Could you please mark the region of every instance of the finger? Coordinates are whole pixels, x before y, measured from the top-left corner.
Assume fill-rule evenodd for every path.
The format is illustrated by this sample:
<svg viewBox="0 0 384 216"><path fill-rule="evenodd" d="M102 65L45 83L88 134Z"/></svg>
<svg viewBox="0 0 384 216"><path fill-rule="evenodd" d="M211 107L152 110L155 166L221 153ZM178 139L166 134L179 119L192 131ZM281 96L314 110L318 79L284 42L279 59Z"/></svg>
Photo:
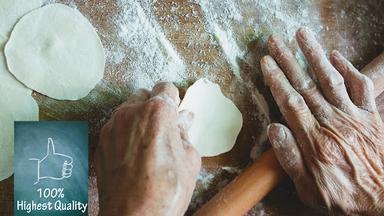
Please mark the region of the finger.
<svg viewBox="0 0 384 216"><path fill-rule="evenodd" d="M63 174L66 175L71 175L72 174L72 170L63 170Z"/></svg>
<svg viewBox="0 0 384 216"><path fill-rule="evenodd" d="M282 167L292 180L295 184L296 189L299 195L300 199L308 205L313 207L318 206L319 202L319 197L315 196L318 194L315 183L306 168L302 154L294 136L290 129L283 125L274 123L268 126L267 133L268 133L268 137L272 145L275 155Z"/></svg>
<svg viewBox="0 0 384 216"><path fill-rule="evenodd" d="M151 91L150 91L146 89L140 89L138 90L128 98L128 100L118 107L114 112L118 111L119 109L129 105L136 104L144 102L149 99L151 95Z"/></svg>
<svg viewBox="0 0 384 216"><path fill-rule="evenodd" d="M189 130L191 127L193 122L194 116L195 115L191 112L187 110L182 110L184 111L179 112L178 121L178 126L179 126L182 138L182 139L189 140L188 134Z"/></svg>
<svg viewBox="0 0 384 216"><path fill-rule="evenodd" d="M292 133L288 128L281 124L270 124L267 129L268 137L271 143L275 154L281 165L286 172L294 181L306 174L306 171L303 158L301 155L299 147Z"/></svg>
<svg viewBox="0 0 384 216"><path fill-rule="evenodd" d="M72 164L66 164L64 167L64 169L69 170L70 170L74 167L73 166Z"/></svg>
<svg viewBox="0 0 384 216"><path fill-rule="evenodd" d="M304 28L300 28L297 32L296 37L297 41L307 60L311 68L320 84L320 86L325 97L329 102L338 108L348 113L354 113L354 105L350 99L345 86L343 77L339 73L332 65L327 58L321 46L317 41L312 33L308 29Z"/></svg>
<svg viewBox="0 0 384 216"><path fill-rule="evenodd" d="M314 118L312 114L301 95L297 93L295 89L291 85L281 70L271 56L264 56L261 61L261 66L264 77L267 85L269 86L273 96L282 114L289 125L289 126L295 130L299 130L311 127L314 123Z"/></svg>
<svg viewBox="0 0 384 216"><path fill-rule="evenodd" d="M123 103L114 110L111 116L112 119L114 119L116 115L116 113L122 109L136 105L137 105L146 101L151 97L151 93L149 90L145 89L139 89L127 99L127 101Z"/></svg>
<svg viewBox="0 0 384 216"><path fill-rule="evenodd" d="M162 82L155 85L152 90L152 98L158 98L158 97L164 100L173 106L178 106L180 102L179 93L178 89L171 83L166 82Z"/></svg>
<svg viewBox="0 0 384 216"><path fill-rule="evenodd" d="M348 89L352 100L355 105L361 108L371 112L376 111L375 99L374 86L372 80L360 72L346 59L337 51L333 51L331 55L331 62L334 66L341 74L343 76Z"/></svg>
<svg viewBox="0 0 384 216"><path fill-rule="evenodd" d="M325 99L308 73L303 70L297 61L295 57L289 48L288 48L280 37L276 35L272 35L269 39L269 43L268 44L270 52L274 58L278 63L294 88L303 96L307 104L311 110L315 115L319 113L330 113L330 107Z"/></svg>
<svg viewBox="0 0 384 216"><path fill-rule="evenodd" d="M138 90L130 97L129 98L127 101L127 103L140 103L145 101L149 99L151 95L151 92L149 90L145 89L140 89Z"/></svg>
<svg viewBox="0 0 384 216"><path fill-rule="evenodd" d="M52 138L48 138L47 150L47 154L54 154L55 152L54 143Z"/></svg>
<svg viewBox="0 0 384 216"><path fill-rule="evenodd" d="M191 172L198 173L201 167L201 157L198 151L191 145L187 145L186 151L190 159L192 164L192 168Z"/></svg>

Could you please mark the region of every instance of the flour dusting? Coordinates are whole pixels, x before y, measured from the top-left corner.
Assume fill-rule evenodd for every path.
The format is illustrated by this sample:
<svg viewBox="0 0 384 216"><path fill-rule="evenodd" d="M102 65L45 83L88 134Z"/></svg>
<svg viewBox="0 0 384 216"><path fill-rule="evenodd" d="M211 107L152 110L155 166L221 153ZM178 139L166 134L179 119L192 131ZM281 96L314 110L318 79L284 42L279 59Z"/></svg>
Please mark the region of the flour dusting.
<svg viewBox="0 0 384 216"><path fill-rule="evenodd" d="M180 89L186 89L190 83L200 78L207 78L220 84L225 95L235 102L248 122L244 127L247 131L236 145L254 145L251 155L256 159L267 147L265 129L270 122L280 120L271 115L270 104L272 100L264 89L259 62L260 58L268 53L266 46L268 37L272 33L279 33L288 44L303 67L307 67L306 62L294 39L295 31L302 26L306 26L316 33L319 39L327 42L324 47L326 51L337 48L344 51L349 58L360 63L367 63L373 56L367 55L367 50L372 49L372 43L378 51L384 47L382 43L384 21L378 1L352 1L347 3L343 1L331 1L328 6L321 5L321 1L301 0L187 0L183 1L135 0L110 0L98 1L76 0L44 0L45 4L57 2L66 4L81 11L95 27L103 42L106 52L107 66L104 80L85 98L79 101L71 102L56 101L39 95L39 104L43 119L56 120L80 119L89 121L91 137L90 151L94 150L100 128L110 116L115 107L121 104L135 90L141 88L152 88L157 81L172 81L179 85ZM216 168L205 168L201 170L190 208L194 211L199 207L245 168L245 163L239 164L221 164ZM250 211L249 215L268 215L262 203ZM94 180L90 182L93 197L98 196ZM250 158L246 156L236 159L248 162ZM97 206L97 202L90 202L90 208ZM92 155L90 159L92 165Z"/></svg>
<svg viewBox="0 0 384 216"><path fill-rule="evenodd" d="M160 81L181 82L185 68L182 58L174 49L172 45L167 39L156 21L151 14L151 9L146 1L119 0L118 5L121 10L114 19L115 24L117 25L118 35L123 44L122 46L116 47L109 53L113 54L111 60L115 63L122 63L124 59L126 63L125 71L123 78L133 89L144 88L152 88L154 84ZM143 9L142 4L146 3L147 8Z"/></svg>

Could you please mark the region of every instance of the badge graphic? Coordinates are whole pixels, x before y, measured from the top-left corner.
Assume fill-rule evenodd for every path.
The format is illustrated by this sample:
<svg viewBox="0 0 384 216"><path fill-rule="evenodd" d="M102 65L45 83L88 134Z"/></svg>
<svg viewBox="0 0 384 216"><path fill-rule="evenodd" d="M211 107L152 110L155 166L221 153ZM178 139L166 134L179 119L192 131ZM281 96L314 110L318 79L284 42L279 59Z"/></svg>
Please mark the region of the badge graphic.
<svg viewBox="0 0 384 216"><path fill-rule="evenodd" d="M88 215L88 124L84 122L56 121L47 121L45 122L15 122L15 149L14 166L15 170L14 187L14 212L15 216L22 215Z"/></svg>
<svg viewBox="0 0 384 216"><path fill-rule="evenodd" d="M42 179L62 180L65 178L70 178L72 174L73 162L73 158L69 156L64 154L56 153L54 143L52 138L48 138L47 153L42 159L31 158L28 160L33 160L37 161L37 181L33 184L37 184ZM57 164L61 165L60 161L63 161L62 166L54 167L55 162L60 162Z"/></svg>

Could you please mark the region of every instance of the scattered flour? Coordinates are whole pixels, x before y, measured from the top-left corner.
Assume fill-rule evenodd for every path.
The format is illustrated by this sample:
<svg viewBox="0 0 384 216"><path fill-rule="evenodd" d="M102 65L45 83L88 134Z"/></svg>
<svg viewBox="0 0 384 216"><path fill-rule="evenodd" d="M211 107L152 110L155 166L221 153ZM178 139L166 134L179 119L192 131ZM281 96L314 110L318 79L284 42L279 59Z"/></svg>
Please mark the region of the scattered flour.
<svg viewBox="0 0 384 216"><path fill-rule="evenodd" d="M245 75L240 62L244 61L251 67L252 73L260 74L259 57L250 55L249 44L258 40L262 45L257 53L264 54L267 37L272 33L279 33L289 44L302 66L306 65L302 53L298 52L297 44L293 41L295 32L300 26L307 26L317 33L332 29L331 24L323 25L318 5L311 0L196 0L178 1L140 0L114 0L97 3L98 8L87 8L92 11L87 15L103 37L106 50L108 67L106 73L106 79L99 84L98 89L83 100L70 105L66 104L61 106L59 102L47 100L41 107L49 107L52 117L59 118L77 110L81 114L90 113L89 109L96 110L98 115L84 117L91 120L93 129L101 127L100 116L108 119L113 109L113 105L118 105L128 94L126 90L117 84L127 85L129 89L150 88L158 81L163 80L179 83L204 77L220 82L221 78L227 76L225 63L229 65L238 84L247 89L250 94L246 96L258 110L246 114L253 122L260 122L262 131L271 120L269 108L263 94L258 89L255 83ZM334 24L337 28L339 20L355 20L352 25L337 31L339 46L348 48L348 53L358 56L371 41L363 38L371 38L369 28L380 29L378 24L383 24L383 19L375 15L366 1L346 7L334 7L347 9L339 11L333 11L335 19ZM206 201L204 194L224 186L230 180L226 179L212 188L215 178L224 172L235 175L240 169L229 167L224 167L215 171L201 170L198 180L202 186L200 192L194 194L195 202L200 204ZM251 153L256 159L267 146L260 144L268 138L264 132L259 137L253 136L251 141L257 144ZM85 0L45 0L45 3L61 2L80 10L88 4L96 4ZM263 204L259 204L248 215L265 215ZM93 10L99 10L112 15L111 17L95 18ZM240 94L236 86L225 91L234 99ZM183 48L178 40L172 37L178 33L188 39ZM356 44L352 44L349 36L351 27L356 30ZM372 41L376 46L381 40L381 34L377 33ZM111 13L103 10L110 8L110 4L116 4L116 10ZM334 4L346 4L342 1L334 1L330 7ZM171 6L164 9L163 5ZM101 20L102 24L96 26ZM89 12L85 8L83 12Z"/></svg>
<svg viewBox="0 0 384 216"><path fill-rule="evenodd" d="M233 0L212 1L206 0L198 0L197 2L200 6L202 11L204 14L205 24L208 31L210 33L215 37L226 57L232 67L233 71L237 78L240 78L240 68L237 62L237 58L242 58L246 50L240 48L237 43L234 35L232 22L241 23L243 19L237 6Z"/></svg>
<svg viewBox="0 0 384 216"><path fill-rule="evenodd" d="M243 77L241 68L238 62L245 61L260 73L259 65L258 61L248 61L247 55L249 54L248 45L255 40L264 40L264 44L268 36L272 33L278 33L282 35L284 39L292 43L295 32L300 26L315 27L316 33L322 29L321 24L308 19L309 12L314 16L318 16L319 12L313 5L313 2L308 0L296 0L287 2L278 0L265 1L251 0L225 0L221 1L195 0L194 2L200 5L205 21L207 31L214 36L215 42L217 42L225 57L230 65L235 76L242 81L245 86L251 93L250 97L260 112L259 119L264 130L251 154L253 159L260 154L260 149L265 149L261 146L267 139L265 128L271 122L269 109L268 105L264 97L249 79ZM296 56L301 57L300 52ZM300 59L300 63L304 62Z"/></svg>
<svg viewBox="0 0 384 216"><path fill-rule="evenodd" d="M197 180L202 184L203 188L208 189L213 180L215 176L216 175L214 175L210 172L209 172L203 168L200 171L199 175Z"/></svg>
<svg viewBox="0 0 384 216"><path fill-rule="evenodd" d="M117 33L122 43L120 46L116 47L108 53L112 54L109 59L116 64L125 63L126 66L123 78L130 87L134 89L143 88L152 88L155 83L162 81L179 82L183 80L183 75L185 70L185 66L182 58L175 50L172 45L165 36L161 28L153 17L149 1L122 0L118 0L118 5L121 10L113 20L117 26Z"/></svg>

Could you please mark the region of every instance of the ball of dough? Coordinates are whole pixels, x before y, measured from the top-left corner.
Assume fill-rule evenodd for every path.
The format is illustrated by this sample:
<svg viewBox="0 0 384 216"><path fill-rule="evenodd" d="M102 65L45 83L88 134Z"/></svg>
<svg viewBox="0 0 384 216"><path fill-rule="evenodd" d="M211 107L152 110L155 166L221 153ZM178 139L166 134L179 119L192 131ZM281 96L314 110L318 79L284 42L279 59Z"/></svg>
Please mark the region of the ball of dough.
<svg viewBox="0 0 384 216"><path fill-rule="evenodd" d="M188 89L184 98L179 107L179 111L186 110L194 113L194 120L192 126L189 131L189 136L191 144L196 148L202 157L206 157L215 156L230 151L233 147L236 141L236 139L242 127L243 121L242 114L233 103L233 102L224 96L221 91L219 85L213 83L206 79L201 79L196 82Z"/></svg>
<svg viewBox="0 0 384 216"><path fill-rule="evenodd" d="M76 100L86 96L103 77L105 64L105 57L102 44L95 30L87 19L77 10L61 4L51 4L33 11L22 17L15 27L5 48L5 54L10 72L20 81L30 88L40 93L56 99L69 100Z"/></svg>
<svg viewBox="0 0 384 216"><path fill-rule="evenodd" d="M21 88L15 87L11 85L4 85L0 82L0 105L1 103L0 110L0 181L7 178L12 175L13 171L14 140L14 121L34 121L38 120L38 107L35 101L32 97L30 93Z"/></svg>

